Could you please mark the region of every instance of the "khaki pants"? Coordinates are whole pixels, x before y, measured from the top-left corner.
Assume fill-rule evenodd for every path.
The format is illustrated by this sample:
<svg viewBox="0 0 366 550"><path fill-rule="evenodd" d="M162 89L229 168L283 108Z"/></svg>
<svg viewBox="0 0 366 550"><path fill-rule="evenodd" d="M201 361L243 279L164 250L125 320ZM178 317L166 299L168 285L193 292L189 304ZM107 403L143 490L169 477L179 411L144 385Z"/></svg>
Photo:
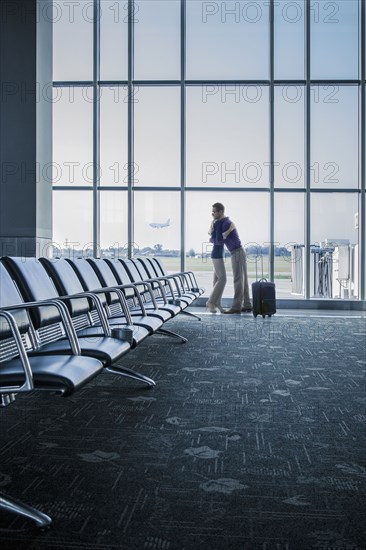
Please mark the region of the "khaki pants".
<svg viewBox="0 0 366 550"><path fill-rule="evenodd" d="M231 251L231 258L233 275L234 295L232 306L232 309L239 310L251 307L251 303L249 293L249 288L247 270L247 263L246 254L243 248L241 247Z"/></svg>
<svg viewBox="0 0 366 550"><path fill-rule="evenodd" d="M212 258L213 266L214 270L213 281L213 288L208 300L210 303L221 306L221 300L226 283L226 270L223 258Z"/></svg>

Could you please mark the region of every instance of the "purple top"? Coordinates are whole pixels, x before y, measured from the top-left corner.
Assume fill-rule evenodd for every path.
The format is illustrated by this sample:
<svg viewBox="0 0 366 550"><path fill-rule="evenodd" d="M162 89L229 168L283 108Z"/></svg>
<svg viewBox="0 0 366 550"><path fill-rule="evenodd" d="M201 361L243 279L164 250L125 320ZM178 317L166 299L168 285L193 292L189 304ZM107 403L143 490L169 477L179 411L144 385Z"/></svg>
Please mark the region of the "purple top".
<svg viewBox="0 0 366 550"><path fill-rule="evenodd" d="M223 240L215 239L212 233L210 241L218 245L225 244L229 251L231 252L236 249L242 247L241 242L237 230L232 222L229 217L224 217L222 220L222 225L221 227L223 236Z"/></svg>
<svg viewBox="0 0 366 550"><path fill-rule="evenodd" d="M210 240L214 245L211 254L211 258L219 259L224 257L224 244L222 232L222 227L223 219L219 219L212 223L212 230Z"/></svg>

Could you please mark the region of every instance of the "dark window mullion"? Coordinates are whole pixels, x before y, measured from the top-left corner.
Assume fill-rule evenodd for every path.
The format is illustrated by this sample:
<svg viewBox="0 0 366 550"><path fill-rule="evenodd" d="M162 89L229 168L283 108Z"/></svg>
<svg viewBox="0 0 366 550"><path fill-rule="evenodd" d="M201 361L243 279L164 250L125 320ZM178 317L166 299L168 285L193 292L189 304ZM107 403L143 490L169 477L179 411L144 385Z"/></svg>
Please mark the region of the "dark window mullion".
<svg viewBox="0 0 366 550"><path fill-rule="evenodd" d="M185 198L186 172L186 91L185 87L186 65L186 0L181 0L180 40L181 46L180 58L181 66L181 80L180 84L181 88L181 101L180 105L181 111L181 125L180 129L181 135L180 145L181 151L181 175L180 179L181 191L181 201L180 208L181 218L180 231L181 253L181 271L185 270Z"/></svg>
<svg viewBox="0 0 366 550"><path fill-rule="evenodd" d="M310 299L310 283L311 261L310 247L311 243L311 230L310 226L311 210L311 197L310 193L311 173L311 166L310 145L311 147L310 134L311 130L310 125L311 83L310 79L311 75L311 46L310 41L311 31L310 27L311 21L311 3L306 1L305 18L305 69L306 73L305 98L305 186L306 190L305 207L305 294L304 299Z"/></svg>
<svg viewBox="0 0 366 550"><path fill-rule="evenodd" d="M134 247L134 193L133 189L134 165L134 100L133 88L134 68L134 0L128 0L128 256L132 256Z"/></svg>
<svg viewBox="0 0 366 550"><path fill-rule="evenodd" d="M359 19L359 76L361 80L359 111L360 141L359 140L360 183L361 195L359 203L360 217L359 232L359 244L360 248L359 257L359 270L360 276L359 295L359 299L365 300L366 294L366 218L366 189L365 174L366 170L365 161L365 148L366 144L365 127L366 108L365 93L365 64L366 60L365 49L365 4L364 0L360 0Z"/></svg>
<svg viewBox="0 0 366 550"><path fill-rule="evenodd" d="M270 175L269 173L270 181L270 239L269 262L270 280L274 282L274 247L275 233L274 226L275 228L274 211L274 187L275 183L274 178L274 105L274 1L271 0L270 5L270 19L269 23L270 27L270 38L269 42L270 50L270 123Z"/></svg>
<svg viewBox="0 0 366 550"><path fill-rule="evenodd" d="M93 253L96 258L98 256L100 247L100 199L99 195L100 175L100 112L99 89L98 82L100 78L100 0L95 0L94 5L93 38Z"/></svg>

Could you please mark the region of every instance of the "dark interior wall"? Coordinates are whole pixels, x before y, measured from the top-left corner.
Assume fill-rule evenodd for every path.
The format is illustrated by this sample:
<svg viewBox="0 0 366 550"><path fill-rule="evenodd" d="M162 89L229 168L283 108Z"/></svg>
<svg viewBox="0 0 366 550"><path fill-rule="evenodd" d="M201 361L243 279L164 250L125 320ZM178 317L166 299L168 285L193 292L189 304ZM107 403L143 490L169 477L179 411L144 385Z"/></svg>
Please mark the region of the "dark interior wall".
<svg viewBox="0 0 366 550"><path fill-rule="evenodd" d="M51 179L52 147L52 13L46 9L51 0L3 0L0 5L0 73L1 91L0 114L0 254L34 255L39 253L43 243L52 239L52 183Z"/></svg>
<svg viewBox="0 0 366 550"><path fill-rule="evenodd" d="M37 201L36 205L37 209L36 216L37 235L52 239L52 169L51 165L52 161L52 84L53 76L52 72L53 44L51 13L50 7L53 3L49 0L42 2L42 9L38 3L37 43L37 80L40 89L39 98L36 115L37 121L37 163L41 167L39 180L37 182Z"/></svg>

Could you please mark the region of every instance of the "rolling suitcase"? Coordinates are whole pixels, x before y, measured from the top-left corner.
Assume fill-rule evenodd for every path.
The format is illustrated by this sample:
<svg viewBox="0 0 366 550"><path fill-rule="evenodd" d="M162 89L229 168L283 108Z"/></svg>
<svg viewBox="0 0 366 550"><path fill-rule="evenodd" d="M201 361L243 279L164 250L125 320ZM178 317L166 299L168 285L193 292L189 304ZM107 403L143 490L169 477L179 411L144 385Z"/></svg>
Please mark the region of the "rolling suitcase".
<svg viewBox="0 0 366 550"><path fill-rule="evenodd" d="M263 255L262 257L262 278L252 283L252 294L253 310L253 314L255 318L261 314L264 319L267 314L270 317L276 313L276 303L275 284L266 280L263 276ZM256 278L258 277L257 272L257 261L256 264Z"/></svg>

